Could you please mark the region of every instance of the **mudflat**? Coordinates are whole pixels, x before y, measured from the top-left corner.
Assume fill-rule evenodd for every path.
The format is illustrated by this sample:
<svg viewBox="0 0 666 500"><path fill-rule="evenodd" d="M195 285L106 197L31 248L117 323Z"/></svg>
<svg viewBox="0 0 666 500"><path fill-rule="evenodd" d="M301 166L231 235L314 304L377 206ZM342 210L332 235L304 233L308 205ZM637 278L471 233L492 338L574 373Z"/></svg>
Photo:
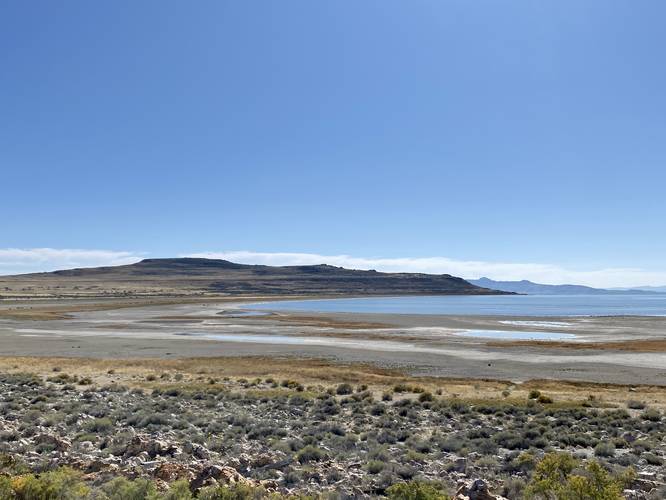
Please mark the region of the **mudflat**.
<svg viewBox="0 0 666 500"><path fill-rule="evenodd" d="M411 375L479 379L494 379L519 382L535 379L571 380L598 383L666 385L666 353L662 348L666 330L666 318L652 317L546 318L493 316L456 316L338 313L309 313L305 315L282 313L254 314L243 310L243 305L260 299L255 296L241 299L184 299L136 300L20 302L4 303L0 308L0 352L6 356L45 356L99 358L150 358L239 357L253 356L332 360L345 363L369 363L379 367L399 369ZM573 341L530 341L511 338L517 332L560 333L575 337ZM466 336L472 331L483 336Z"/></svg>

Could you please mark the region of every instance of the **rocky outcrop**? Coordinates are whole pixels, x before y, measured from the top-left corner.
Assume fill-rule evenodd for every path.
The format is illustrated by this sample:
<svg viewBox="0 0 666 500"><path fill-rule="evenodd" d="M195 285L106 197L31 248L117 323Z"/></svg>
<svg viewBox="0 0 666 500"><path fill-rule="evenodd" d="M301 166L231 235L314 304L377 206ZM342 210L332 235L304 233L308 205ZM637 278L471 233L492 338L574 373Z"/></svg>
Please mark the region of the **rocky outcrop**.
<svg viewBox="0 0 666 500"><path fill-rule="evenodd" d="M255 484L240 474L234 469L230 467L217 465L210 465L201 469L196 476L190 483L190 487L193 492L207 486L227 485L244 484L253 485Z"/></svg>
<svg viewBox="0 0 666 500"><path fill-rule="evenodd" d="M211 457L210 453L207 448L202 445L196 443L192 443L188 442L183 447L183 451L189 454L195 458L203 460L209 460Z"/></svg>
<svg viewBox="0 0 666 500"><path fill-rule="evenodd" d="M152 439L143 435L135 435L132 439L126 449L124 455L126 457L139 457L143 453L147 454L150 458L154 458L158 456L173 456L182 453L182 450L176 445L160 439Z"/></svg>
<svg viewBox="0 0 666 500"><path fill-rule="evenodd" d="M459 484L453 500L507 500L506 498L499 495L494 495L490 493L487 483L481 479L472 479L474 480L464 481Z"/></svg>
<svg viewBox="0 0 666 500"><path fill-rule="evenodd" d="M44 445L51 446L56 451L62 452L67 451L71 446L71 442L67 439L57 436L45 433L35 436L34 441L35 445Z"/></svg>

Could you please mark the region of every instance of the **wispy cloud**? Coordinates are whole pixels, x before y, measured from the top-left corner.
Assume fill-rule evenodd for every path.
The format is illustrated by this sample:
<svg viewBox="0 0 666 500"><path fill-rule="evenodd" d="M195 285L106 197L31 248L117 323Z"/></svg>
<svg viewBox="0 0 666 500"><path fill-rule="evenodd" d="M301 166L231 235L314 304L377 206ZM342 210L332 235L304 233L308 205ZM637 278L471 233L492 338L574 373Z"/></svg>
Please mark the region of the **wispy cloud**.
<svg viewBox="0 0 666 500"><path fill-rule="evenodd" d="M142 258L140 253L125 251L120 251L76 249L32 248L24 249L9 248L0 250L0 275L16 274L47 271L80 267L91 267L121 265L136 262Z"/></svg>
<svg viewBox="0 0 666 500"><path fill-rule="evenodd" d="M327 264L358 269L372 269L388 272L413 272L443 274L445 273L472 279L484 276L497 280L520 280L525 279L541 283L554 284L574 283L597 287L616 287L666 284L666 272L654 272L638 268L608 268L589 270L574 270L561 266L549 264L457 260L443 257L407 258L367 258L344 255L324 255L308 253L277 253L242 251L227 251L223 252L205 252L186 255L192 257L215 258L224 259L240 263L274 265L298 265Z"/></svg>

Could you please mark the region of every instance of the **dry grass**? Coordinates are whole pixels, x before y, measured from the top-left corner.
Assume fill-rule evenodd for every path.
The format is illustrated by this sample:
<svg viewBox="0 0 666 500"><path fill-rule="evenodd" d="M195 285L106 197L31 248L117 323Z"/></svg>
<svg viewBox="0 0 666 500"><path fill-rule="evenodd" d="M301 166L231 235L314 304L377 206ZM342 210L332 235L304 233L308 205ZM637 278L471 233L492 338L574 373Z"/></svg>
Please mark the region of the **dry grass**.
<svg viewBox="0 0 666 500"><path fill-rule="evenodd" d="M499 341L487 342L486 345L494 347L527 347L550 348L558 348L574 350L614 350L636 352L666 352L666 339L636 339L638 340L609 342L576 342L554 341L537 341L533 340L517 341Z"/></svg>
<svg viewBox="0 0 666 500"><path fill-rule="evenodd" d="M252 317L255 319L260 319L275 320L293 325L329 328L356 329L381 329L392 328L392 325L376 322L370 322L342 320L320 316L304 316L292 314L274 313L269 315Z"/></svg>
<svg viewBox="0 0 666 500"><path fill-rule="evenodd" d="M132 387L150 388L174 385L175 375L180 373L183 377L179 383L185 389L196 389L212 381L219 382L226 378L237 379L273 378L277 381L294 380L306 386L336 387L339 383L365 384L379 396L399 384L415 387L448 398L455 398L472 403L519 404L526 402L530 390L537 389L552 398L556 405L579 405L586 401L601 406L624 406L627 400L640 400L654 407L666 408L666 386L632 386L568 382L545 380L535 380L519 384L495 380L449 379L426 377L411 377L398 370L384 369L365 364L341 364L323 360L257 357L219 358L101 360L97 359L25 357L1 357L0 372L30 372L45 376L53 376L54 370L82 377L90 377L96 385L116 383ZM399 397L418 397L417 393ZM146 380L151 374L155 380ZM160 378L165 373L168 377Z"/></svg>

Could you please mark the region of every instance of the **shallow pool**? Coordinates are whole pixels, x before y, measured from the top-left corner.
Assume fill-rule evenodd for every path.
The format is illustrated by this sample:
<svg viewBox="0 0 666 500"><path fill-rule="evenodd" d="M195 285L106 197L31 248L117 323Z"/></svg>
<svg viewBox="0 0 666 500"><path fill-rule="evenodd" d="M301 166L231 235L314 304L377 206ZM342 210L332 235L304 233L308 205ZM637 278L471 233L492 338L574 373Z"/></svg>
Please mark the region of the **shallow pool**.
<svg viewBox="0 0 666 500"><path fill-rule="evenodd" d="M242 309L237 310L233 310L226 310L219 313L218 314L228 317L249 317L262 316L266 316L272 313L268 311L250 310L240 310Z"/></svg>
<svg viewBox="0 0 666 500"><path fill-rule="evenodd" d="M466 330L455 334L459 336L497 339L512 340L574 340L576 336L571 334L556 332L539 332L517 331L483 330Z"/></svg>

